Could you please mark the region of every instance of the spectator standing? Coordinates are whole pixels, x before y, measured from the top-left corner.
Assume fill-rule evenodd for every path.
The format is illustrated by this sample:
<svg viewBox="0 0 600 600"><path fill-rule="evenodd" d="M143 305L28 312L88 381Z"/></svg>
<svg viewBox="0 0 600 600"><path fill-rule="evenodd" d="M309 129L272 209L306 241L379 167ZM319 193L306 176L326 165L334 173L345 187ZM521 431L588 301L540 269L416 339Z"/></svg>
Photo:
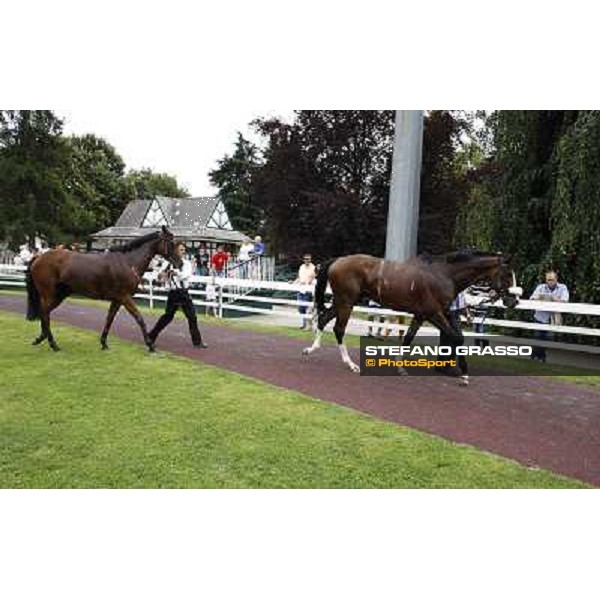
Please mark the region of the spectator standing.
<svg viewBox="0 0 600 600"><path fill-rule="evenodd" d="M530 299L545 302L569 302L569 292L566 285L558 282L557 272L551 270L546 272L545 277L545 283L538 285L535 290ZM539 324L546 325L562 325L562 319L561 314L548 311L536 310L534 314L534 321ZM534 347L531 359L546 362L547 355L545 347ZM536 330L534 333L536 339L547 341L554 339L554 333L549 331L540 331Z"/></svg>
<svg viewBox="0 0 600 600"><path fill-rule="evenodd" d="M263 242L261 236L257 235L254 240L254 247L252 252L254 259L253 272L254 270L254 278L258 279L262 279L262 256L264 255L265 247Z"/></svg>
<svg viewBox="0 0 600 600"><path fill-rule="evenodd" d="M470 324L472 319L464 292L460 292L451 304L448 313L449 323L453 329L459 333L462 333L462 329L461 316L464 315L467 317L467 323ZM440 336L440 346L452 346L451 338L441 331ZM461 370L465 375L466 373L462 369L466 367L466 361L464 356L457 357L455 351L450 358L457 360L459 365L461 365ZM438 370L449 373L452 370L448 368L439 369L435 368Z"/></svg>
<svg viewBox="0 0 600 600"><path fill-rule="evenodd" d="M249 238L246 238L240 247L238 258L240 265L240 277L246 279L249 275L249 262L254 252L254 245Z"/></svg>
<svg viewBox="0 0 600 600"><path fill-rule="evenodd" d="M381 338L384 331L385 317L382 315L373 314L369 314L368 321L373 323L374 325L369 325L368 330L368 337ZM369 300L368 305L369 308L381 308L380 304L373 300ZM379 328L374 326L379 323Z"/></svg>
<svg viewBox="0 0 600 600"><path fill-rule="evenodd" d="M255 238L254 243L254 255L258 256L262 256L264 253L265 247L261 237L257 235Z"/></svg>
<svg viewBox="0 0 600 600"><path fill-rule="evenodd" d="M470 307L470 312L472 317L484 320L488 310L481 305L485 303L486 298L489 294L490 288L482 285L473 285L468 289L468 293L473 296L480 298L479 302L477 304ZM478 334L485 335L485 326L483 322L473 322L473 331ZM489 345L489 340L482 338L476 338L475 343L479 346L484 347Z"/></svg>
<svg viewBox="0 0 600 600"><path fill-rule="evenodd" d="M298 276L294 283L301 285L304 289L298 292L297 297L297 301L307 303L312 301L313 297L313 286L316 276L316 270L315 266L312 262L312 258L310 254L305 254L303 258L303 264L299 267ZM306 316L309 307L305 305L299 305L299 311L302 316L302 330L310 329L311 318Z"/></svg>
<svg viewBox="0 0 600 600"><path fill-rule="evenodd" d="M205 298L207 303L211 303L211 306L206 306L205 314L211 316L218 317L216 304L217 300L217 291L216 287L212 282L208 282L205 289L206 293Z"/></svg>
<svg viewBox="0 0 600 600"><path fill-rule="evenodd" d="M210 254L203 243L199 248L196 254L196 272L198 276L203 276L209 275Z"/></svg>
<svg viewBox="0 0 600 600"><path fill-rule="evenodd" d="M21 264L26 265L30 262L33 257L33 254L30 249L28 244L23 244L20 248L19 256L21 263Z"/></svg>
<svg viewBox="0 0 600 600"><path fill-rule="evenodd" d="M225 268L228 262L230 257L229 253L225 252L223 245L218 245L216 253L212 255L210 264L212 269L217 276L223 276Z"/></svg>

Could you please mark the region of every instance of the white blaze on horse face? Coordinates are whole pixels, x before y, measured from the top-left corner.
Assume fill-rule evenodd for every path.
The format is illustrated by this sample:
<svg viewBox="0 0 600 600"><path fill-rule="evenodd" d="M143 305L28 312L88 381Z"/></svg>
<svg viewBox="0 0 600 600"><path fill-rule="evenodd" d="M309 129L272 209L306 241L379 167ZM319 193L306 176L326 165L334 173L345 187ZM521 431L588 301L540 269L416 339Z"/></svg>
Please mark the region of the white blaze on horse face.
<svg viewBox="0 0 600 600"><path fill-rule="evenodd" d="M343 343L338 346L339 347L343 362L348 365L351 370L356 373L360 373L360 367L353 362L350 357L346 347Z"/></svg>

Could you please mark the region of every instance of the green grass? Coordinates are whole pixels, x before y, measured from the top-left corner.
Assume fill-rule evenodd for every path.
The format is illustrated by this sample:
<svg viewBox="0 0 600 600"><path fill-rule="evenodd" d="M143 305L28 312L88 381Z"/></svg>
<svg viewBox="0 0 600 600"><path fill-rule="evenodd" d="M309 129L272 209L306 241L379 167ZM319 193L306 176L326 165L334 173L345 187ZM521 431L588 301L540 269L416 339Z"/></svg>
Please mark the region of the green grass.
<svg viewBox="0 0 600 600"><path fill-rule="evenodd" d="M39 324L24 322L23 317L0 311L2 383L0 390L0 487L55 488L280 488L335 488L524 487L528 488L585 487L582 483L541 470L532 470L505 459L392 424L382 422L347 409L165 353L150 355L142 346L113 338L110 352L99 351L96 334L55 323L54 328L64 350L54 354L46 346L32 347L29 342L37 333Z"/></svg>

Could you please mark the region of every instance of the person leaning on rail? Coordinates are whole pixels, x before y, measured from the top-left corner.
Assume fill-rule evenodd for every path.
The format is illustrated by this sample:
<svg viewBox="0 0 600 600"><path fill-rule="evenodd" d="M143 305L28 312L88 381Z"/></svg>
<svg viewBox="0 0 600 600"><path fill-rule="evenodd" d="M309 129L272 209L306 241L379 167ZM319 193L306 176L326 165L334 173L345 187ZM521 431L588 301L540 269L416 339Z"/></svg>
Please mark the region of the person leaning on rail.
<svg viewBox="0 0 600 600"><path fill-rule="evenodd" d="M148 335L153 345L163 329L169 325L178 309L182 309L187 319L190 333L194 347L201 348L206 348L199 330L197 320L195 308L188 291L190 277L193 275L193 267L191 261L185 257L185 246L182 242L176 246L176 252L182 259L182 265L180 269L173 269L169 262L158 273L158 281L164 281L169 290L165 312L159 319Z"/></svg>
<svg viewBox="0 0 600 600"><path fill-rule="evenodd" d="M558 282L557 273L553 270L548 270L545 275L545 283L538 285L532 295L530 299L545 302L569 302L569 292L566 285ZM562 319L561 314L547 311L537 310L534 314L534 321L539 324L546 325L562 325ZM531 358L542 362L546 362L546 349L543 347L534 347ZM554 333L549 331L540 331L536 330L534 333L536 339L548 341L554 339Z"/></svg>

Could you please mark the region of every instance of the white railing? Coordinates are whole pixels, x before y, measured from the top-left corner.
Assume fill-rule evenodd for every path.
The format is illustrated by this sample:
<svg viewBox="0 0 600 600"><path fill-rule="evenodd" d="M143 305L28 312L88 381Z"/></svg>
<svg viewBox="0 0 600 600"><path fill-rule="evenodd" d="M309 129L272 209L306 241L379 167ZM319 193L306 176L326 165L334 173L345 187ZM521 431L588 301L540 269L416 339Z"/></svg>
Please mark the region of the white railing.
<svg viewBox="0 0 600 600"><path fill-rule="evenodd" d="M302 302L295 299L298 292L313 292L315 287L282 282L207 276L195 276L191 278L192 285L213 285L215 294L215 299L207 299L206 289L189 289L195 305L214 308L220 318L226 310L250 314L294 318L299 319L298 307L303 306L312 309L312 302ZM503 329L517 329L525 331L548 331L557 333L596 337L600 337L600 328L558 325L545 325L527 321L485 318L483 324ZM600 317L600 305L577 303L561 303L521 300L515 310L524 311L542 310L549 312ZM144 274L144 284L135 298L147 300L151 308L157 303L164 303L167 299L166 291L157 285L152 272ZM13 265L0 265L0 287L24 287L24 267ZM392 319L410 317L409 313L374 307L356 306L353 312L360 316L378 316ZM404 332L408 327L408 323L374 322L354 317L349 324L355 327L381 327L395 333ZM567 344L559 342L535 340L536 345L582 351L600 354L600 346L584 344ZM286 293L286 298L259 295L259 290ZM437 335L437 329L424 325L418 335ZM480 298L467 296L468 304L479 304ZM511 339L525 343L530 338L520 337ZM477 337L482 335L465 331L465 336ZM502 302L498 301L491 306L502 308ZM482 323L482 318L475 318L473 323ZM239 293L248 289L248 293ZM275 312L273 306L279 307ZM246 303L255 304L250 307Z"/></svg>

